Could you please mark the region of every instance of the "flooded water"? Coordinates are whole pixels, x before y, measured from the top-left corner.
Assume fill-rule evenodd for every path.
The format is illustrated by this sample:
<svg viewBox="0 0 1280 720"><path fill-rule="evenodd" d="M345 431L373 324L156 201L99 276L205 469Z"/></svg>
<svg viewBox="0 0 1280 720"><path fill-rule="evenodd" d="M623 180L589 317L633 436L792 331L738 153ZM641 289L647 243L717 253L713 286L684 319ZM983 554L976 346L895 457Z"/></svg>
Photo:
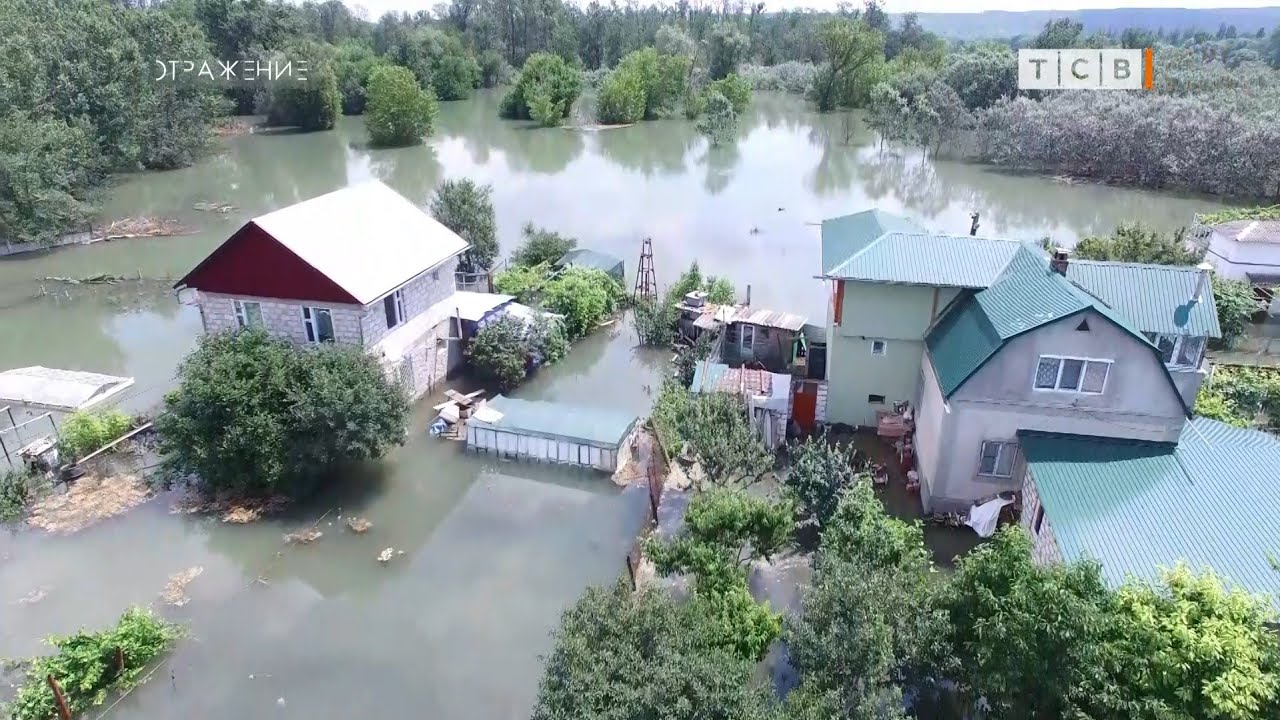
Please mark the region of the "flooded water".
<svg viewBox="0 0 1280 720"><path fill-rule="evenodd" d="M536 128L497 120L497 93L485 93L473 101L442 104L436 138L421 148L369 151L360 119L344 119L334 133L254 135L223 140L219 154L190 169L122 178L103 198L103 218L154 215L178 218L194 232L180 237L128 240L0 260L0 367L43 365L124 374L138 379L126 405L142 411L158 403L200 330L197 314L175 302L169 286L248 217L365 179L378 178L422 204L441 177L469 177L493 185L501 242L510 251L527 220L578 238L583 246L620 255L633 273L641 238L652 236L660 285L697 257L706 270L752 286L754 304L798 312L824 323L824 291L816 280L819 220L873 206L905 214L934 229L965 233L971 211L981 212L983 233L1070 242L1135 218L1169 230L1216 206L1199 199L1003 175L962 163L924 161L917 153L880 152L865 133L845 144L840 119L814 115L793 97L757 96L733 148L710 149L688 122L673 120L596 133ZM410 442L335 494L294 509L289 517L245 527L169 513L165 497L70 538L27 532L0 532L0 658L36 654L45 635L107 625L130 603L155 603L168 575L198 564L205 570L188 588L191 604L163 611L191 629L169 666L114 710L115 716L337 718L372 712L449 719L527 718L552 626L585 585L615 579L646 508L643 492L620 491L598 476L491 461L461 454L457 445L424 437L429 408L422 406ZM637 350L625 326L590 337L520 390L518 396L647 411L666 360L665 353ZM323 537L310 547L285 547L281 535L320 518ZM59 280L104 273L126 278L111 286L68 285ZM375 526L365 537L345 532L338 515L368 517ZM199 202L231 202L237 209L226 214L195 211ZM384 567L373 559L386 546L405 551ZM44 594L38 603L15 603L32 592Z"/></svg>

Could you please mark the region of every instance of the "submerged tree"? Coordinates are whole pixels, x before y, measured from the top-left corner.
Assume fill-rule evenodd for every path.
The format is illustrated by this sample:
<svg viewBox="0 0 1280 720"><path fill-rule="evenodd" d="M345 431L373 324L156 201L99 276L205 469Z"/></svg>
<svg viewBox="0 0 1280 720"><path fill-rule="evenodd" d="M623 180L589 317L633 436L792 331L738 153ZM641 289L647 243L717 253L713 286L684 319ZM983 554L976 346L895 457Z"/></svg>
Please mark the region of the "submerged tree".
<svg viewBox="0 0 1280 720"><path fill-rule="evenodd" d="M480 185L469 179L453 180L443 180L431 200L429 210L437 220L468 242L470 246L459 262L459 271L467 273L475 273L490 269L498 254L498 246L496 234L496 217L492 202L492 186Z"/></svg>
<svg viewBox="0 0 1280 720"><path fill-rule="evenodd" d="M369 79L365 120L372 144L385 147L395 147L415 144L431 133L437 107L434 95L421 89L410 71L401 67L388 66L375 69Z"/></svg>
<svg viewBox="0 0 1280 720"><path fill-rule="evenodd" d="M247 496L300 496L312 490L345 463L380 458L390 447L404 442L410 405L402 388L390 383L377 361L357 347L339 345L305 348L271 338L259 330L207 336L179 368L179 387L166 396L163 410L155 421L166 470L172 478L191 482L202 491Z"/></svg>
<svg viewBox="0 0 1280 720"><path fill-rule="evenodd" d="M737 132L737 116L730 101L718 91L713 91L706 94L705 99L705 110L702 116L697 120L697 126L700 132L707 136L711 145L716 146L732 142Z"/></svg>
<svg viewBox="0 0 1280 720"><path fill-rule="evenodd" d="M283 75L266 83L262 111L267 117L268 124L276 126L293 126L305 131L329 130L333 128L342 106L334 64L334 54L331 46L303 39L272 55L273 61L281 66L286 61L294 63L306 62L306 79L291 75Z"/></svg>
<svg viewBox="0 0 1280 720"><path fill-rule="evenodd" d="M872 90L868 71L884 61L884 36L861 21L834 18L825 21L817 33L823 49L824 61L813 81L809 93L819 111L826 112L841 107L854 107Z"/></svg>
<svg viewBox="0 0 1280 720"><path fill-rule="evenodd" d="M545 125L553 125L568 116L582 88L582 78L580 70L567 64L562 57L547 53L535 53L528 58L515 84L502 99L500 107L500 116L511 119L534 119ZM533 116L534 107L540 108L538 117Z"/></svg>

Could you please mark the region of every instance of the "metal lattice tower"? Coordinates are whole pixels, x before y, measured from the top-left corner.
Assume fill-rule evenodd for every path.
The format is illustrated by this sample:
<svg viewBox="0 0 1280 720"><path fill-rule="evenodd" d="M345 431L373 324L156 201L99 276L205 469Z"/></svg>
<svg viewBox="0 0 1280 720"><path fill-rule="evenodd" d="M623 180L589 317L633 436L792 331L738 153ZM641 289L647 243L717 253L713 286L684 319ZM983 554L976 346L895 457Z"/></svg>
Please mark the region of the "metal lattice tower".
<svg viewBox="0 0 1280 720"><path fill-rule="evenodd" d="M657 290L653 260L652 239L647 236L643 241L642 250L640 255L635 287L633 295L634 300L644 299L657 300Z"/></svg>

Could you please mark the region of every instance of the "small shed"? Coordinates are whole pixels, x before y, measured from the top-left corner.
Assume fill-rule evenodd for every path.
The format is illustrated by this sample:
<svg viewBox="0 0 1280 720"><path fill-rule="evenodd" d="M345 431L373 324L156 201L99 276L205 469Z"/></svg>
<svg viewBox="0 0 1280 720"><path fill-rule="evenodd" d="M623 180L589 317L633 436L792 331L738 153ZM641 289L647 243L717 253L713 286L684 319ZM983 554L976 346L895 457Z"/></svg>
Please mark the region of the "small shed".
<svg viewBox="0 0 1280 720"><path fill-rule="evenodd" d="M806 321L804 317L791 313L744 307L739 309L727 323L724 339L723 357L730 364L758 363L773 372L789 372L795 359Z"/></svg>
<svg viewBox="0 0 1280 720"><path fill-rule="evenodd" d="M471 338L493 318L501 316L506 308L514 301L514 296L460 290L453 293L448 306L459 320L463 338Z"/></svg>
<svg viewBox="0 0 1280 720"><path fill-rule="evenodd" d="M86 410L120 398L120 394L134 384L133 378L70 370L33 366L0 372L0 454L12 465L16 465L18 456L35 444L43 441L50 446L56 441L57 428L66 416L78 410Z"/></svg>
<svg viewBox="0 0 1280 720"><path fill-rule="evenodd" d="M579 466L611 473L617 470L620 448L631 439L640 418L634 415L616 411L567 405L551 402L520 400L498 395L476 411L467 423L467 447L473 450L493 453L499 456Z"/></svg>
<svg viewBox="0 0 1280 720"><path fill-rule="evenodd" d="M608 254L588 249L579 248L570 251L560 258L555 264L555 268L580 267L598 269L613 277L620 285L624 284L625 269L624 260Z"/></svg>
<svg viewBox="0 0 1280 720"><path fill-rule="evenodd" d="M791 379L789 375L753 368L733 368L721 363L703 362L696 365L690 392L701 393L719 392L739 396L745 404L752 423L761 439L769 449L774 450L785 442L788 423L791 417Z"/></svg>

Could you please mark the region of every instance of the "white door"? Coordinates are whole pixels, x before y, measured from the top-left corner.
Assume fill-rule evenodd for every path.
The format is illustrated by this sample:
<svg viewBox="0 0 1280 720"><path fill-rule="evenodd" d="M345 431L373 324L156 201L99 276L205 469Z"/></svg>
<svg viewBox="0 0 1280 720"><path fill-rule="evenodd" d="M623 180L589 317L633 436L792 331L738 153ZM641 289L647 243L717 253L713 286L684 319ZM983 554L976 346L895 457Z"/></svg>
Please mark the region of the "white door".
<svg viewBox="0 0 1280 720"><path fill-rule="evenodd" d="M739 341L741 353L745 356L751 353L754 343L755 330L754 326L744 324L740 326L740 330Z"/></svg>

